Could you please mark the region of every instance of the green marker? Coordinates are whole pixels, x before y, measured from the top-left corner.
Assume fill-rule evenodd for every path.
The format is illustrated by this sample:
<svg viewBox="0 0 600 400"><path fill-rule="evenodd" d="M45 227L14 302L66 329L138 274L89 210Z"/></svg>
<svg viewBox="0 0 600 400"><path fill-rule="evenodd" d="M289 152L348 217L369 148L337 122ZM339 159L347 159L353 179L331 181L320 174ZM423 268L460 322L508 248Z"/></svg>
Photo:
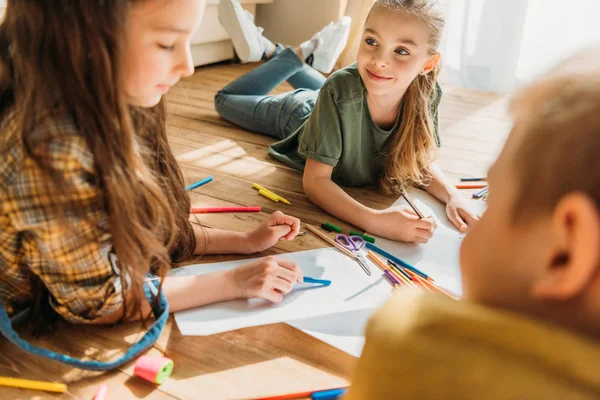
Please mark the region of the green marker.
<svg viewBox="0 0 600 400"><path fill-rule="evenodd" d="M334 231L340 233L342 233L342 229L338 227L337 226L327 222L321 226L323 227L323 228L330 231ZM328 227L330 229L327 229ZM325 228L326 226L327 228Z"/></svg>
<svg viewBox="0 0 600 400"><path fill-rule="evenodd" d="M350 235L360 236L361 237L365 240L369 242L374 244L375 242L375 238L373 238L365 234L362 234L354 231L350 231Z"/></svg>

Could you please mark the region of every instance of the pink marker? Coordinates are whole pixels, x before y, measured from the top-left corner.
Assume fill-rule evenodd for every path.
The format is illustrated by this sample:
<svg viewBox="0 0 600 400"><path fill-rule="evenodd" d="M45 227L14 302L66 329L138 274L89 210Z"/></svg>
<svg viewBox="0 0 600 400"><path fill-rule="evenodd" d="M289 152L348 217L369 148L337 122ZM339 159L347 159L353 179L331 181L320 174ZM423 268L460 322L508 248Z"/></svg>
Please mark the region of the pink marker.
<svg viewBox="0 0 600 400"><path fill-rule="evenodd" d="M207 213L226 213L249 212L260 212L262 207L256 207L194 207L190 210L192 214Z"/></svg>
<svg viewBox="0 0 600 400"><path fill-rule="evenodd" d="M100 385L93 399L94 400L107 400L109 399L108 394L108 386L105 384L101 384L103 385Z"/></svg>

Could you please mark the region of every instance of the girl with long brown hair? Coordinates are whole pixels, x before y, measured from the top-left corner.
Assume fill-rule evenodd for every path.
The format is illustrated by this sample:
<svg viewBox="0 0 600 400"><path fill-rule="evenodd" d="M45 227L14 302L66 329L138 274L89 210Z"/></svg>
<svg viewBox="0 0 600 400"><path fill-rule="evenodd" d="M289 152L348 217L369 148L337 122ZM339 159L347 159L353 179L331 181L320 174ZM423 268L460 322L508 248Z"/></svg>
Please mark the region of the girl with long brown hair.
<svg viewBox="0 0 600 400"><path fill-rule="evenodd" d="M377 184L383 193L398 192L411 185L422 187L447 205L446 210L449 218L459 230L465 231L468 224L477 219L435 163L436 147L440 145L438 130L438 108L442 93L437 78L440 68L439 46L444 25L444 19L437 0L375 0L366 22L356 63L332 74L327 80L309 65L312 58L303 61L309 54L322 61L326 55L337 58L343 21L326 29L295 51L276 46L266 39L235 0L222 0L220 16L223 26L227 28L240 55L255 54L261 49L267 62L227 86L216 95L215 106L222 117L247 129L281 139L270 147L270 155L303 172L304 190L311 201L337 217L377 235L400 241L426 243L432 236L437 222L432 218L421 219L409 208L402 207L386 210L376 210L362 205L346 193L339 185L358 186ZM286 79L297 90L274 96L267 94ZM317 68L321 65L332 66L332 62L320 62Z"/></svg>
<svg viewBox="0 0 600 400"><path fill-rule="evenodd" d="M145 286L152 281L158 294L167 296L171 312L229 299L259 297L278 302L302 276L296 264L270 257L227 272L195 277L164 277L171 265L199 253L250 253L265 250L280 240L291 240L298 234L299 220L277 212L255 230L243 233L202 228L189 222L190 202L178 164L167 142L163 96L173 84L194 71L189 48L191 36L199 23L204 9L204 0L9 0L4 21L0 26L0 205L0 302L9 317L31 308L38 326L57 316L76 323L110 323L149 316L151 307Z"/></svg>

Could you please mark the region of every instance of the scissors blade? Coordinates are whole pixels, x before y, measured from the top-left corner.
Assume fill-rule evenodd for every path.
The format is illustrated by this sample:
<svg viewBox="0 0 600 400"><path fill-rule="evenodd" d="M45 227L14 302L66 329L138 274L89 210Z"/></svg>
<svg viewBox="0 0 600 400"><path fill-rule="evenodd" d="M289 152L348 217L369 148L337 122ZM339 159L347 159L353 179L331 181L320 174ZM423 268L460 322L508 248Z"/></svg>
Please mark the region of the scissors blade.
<svg viewBox="0 0 600 400"><path fill-rule="evenodd" d="M360 252L356 252L357 260L357 261L361 267L362 267L366 274L370 276L371 275L371 271L364 257Z"/></svg>

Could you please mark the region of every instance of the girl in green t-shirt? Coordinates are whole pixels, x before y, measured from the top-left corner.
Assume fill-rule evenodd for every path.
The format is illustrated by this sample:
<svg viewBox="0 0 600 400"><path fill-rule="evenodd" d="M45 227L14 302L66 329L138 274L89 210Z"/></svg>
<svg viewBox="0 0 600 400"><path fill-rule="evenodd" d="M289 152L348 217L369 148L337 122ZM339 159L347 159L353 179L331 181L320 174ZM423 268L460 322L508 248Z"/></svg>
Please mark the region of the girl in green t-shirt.
<svg viewBox="0 0 600 400"><path fill-rule="evenodd" d="M426 243L433 235L437 223L432 217L420 219L409 207L377 210L364 206L346 193L339 185L359 186L377 184L383 193L396 193L411 185L422 187L445 204L448 217L461 232L479 217L467 208L465 201L447 180L434 160L440 143L438 133L438 107L442 92L437 82L440 66L438 48L444 23L438 0L375 0L366 21L356 63L334 73L327 80L310 65L311 53L314 58L313 66L329 72L347 39L347 20L331 24L295 51L276 46L262 36L262 29L255 26L250 14L242 10L236 0L222 0L218 17L230 34L241 61L268 61L225 87L215 97L215 107L223 118L244 128L281 139L269 151L273 157L295 168L304 170L303 182L305 191L310 200L335 216L376 235L407 242ZM294 87L294 91L278 95L268 95L270 91L286 80Z"/></svg>

